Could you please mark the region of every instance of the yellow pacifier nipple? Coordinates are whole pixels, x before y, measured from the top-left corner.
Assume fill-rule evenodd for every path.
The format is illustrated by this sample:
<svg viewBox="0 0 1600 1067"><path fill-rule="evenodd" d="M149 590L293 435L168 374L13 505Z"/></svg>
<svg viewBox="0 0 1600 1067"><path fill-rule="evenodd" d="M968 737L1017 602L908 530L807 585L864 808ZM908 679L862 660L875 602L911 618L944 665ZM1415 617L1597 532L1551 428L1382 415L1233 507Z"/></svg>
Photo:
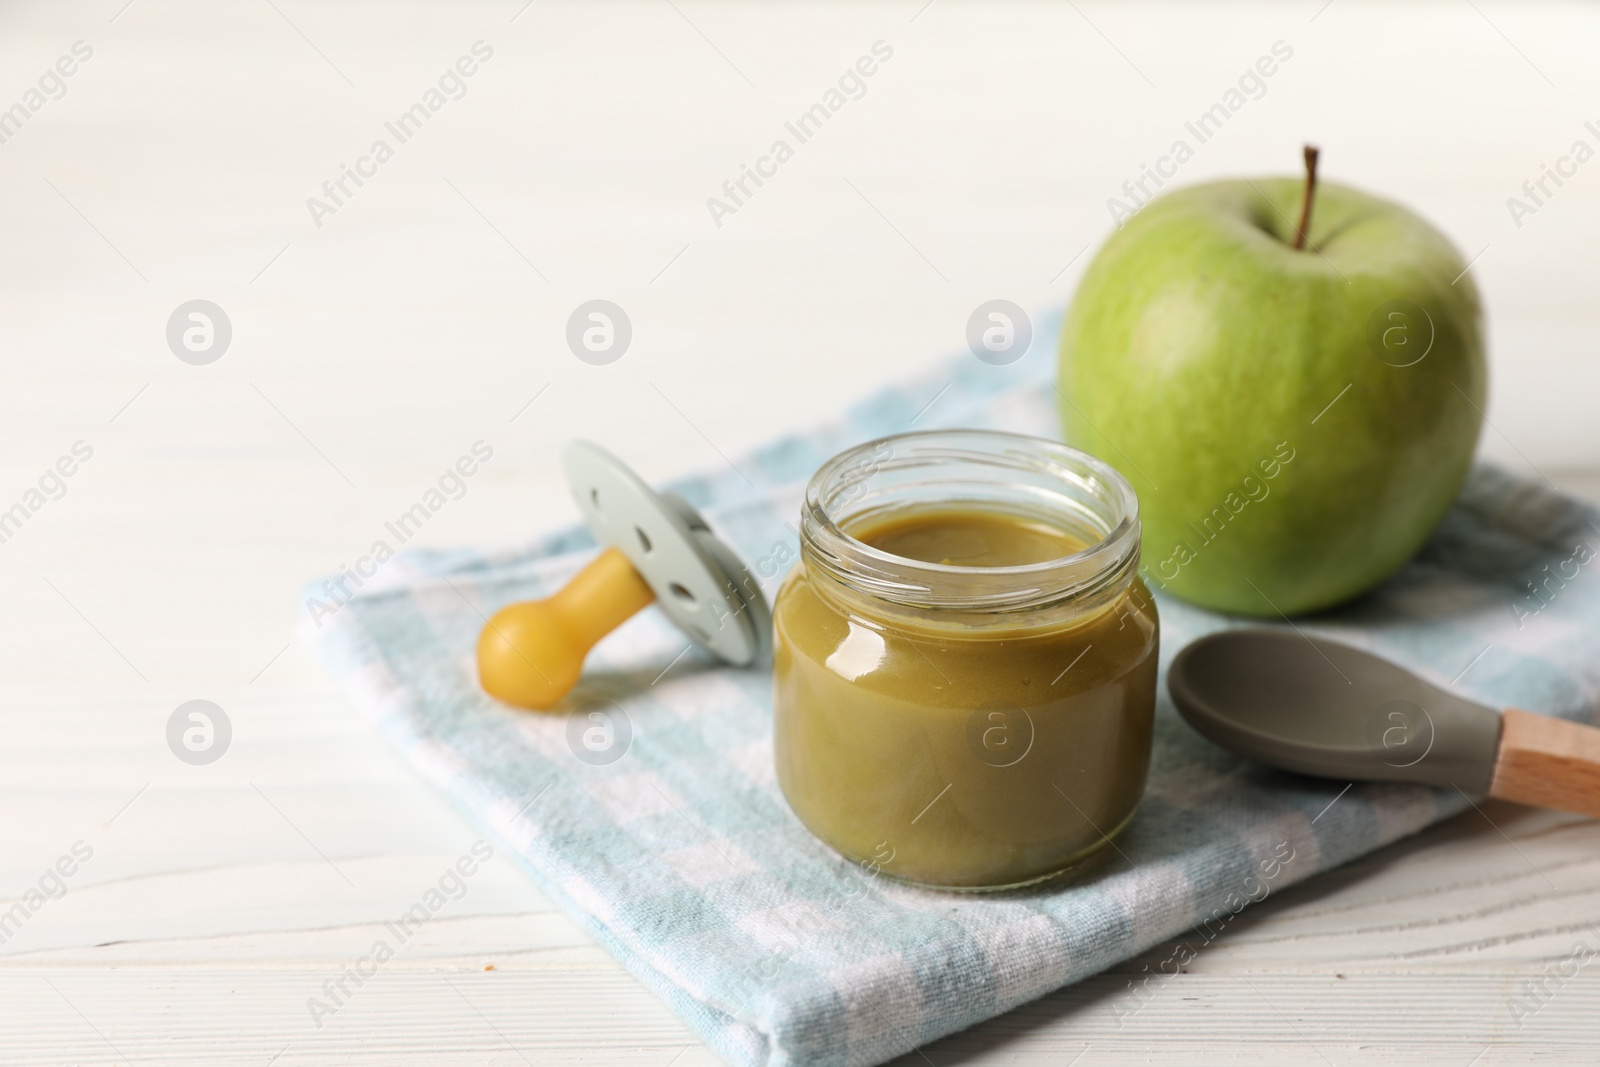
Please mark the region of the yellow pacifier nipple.
<svg viewBox="0 0 1600 1067"><path fill-rule="evenodd" d="M484 690L497 699L516 706L542 710L552 708L576 683L589 650L596 642L655 599L654 594L619 549L607 548L558 593L548 599L512 604L496 613L481 632L477 650L479 677Z"/></svg>

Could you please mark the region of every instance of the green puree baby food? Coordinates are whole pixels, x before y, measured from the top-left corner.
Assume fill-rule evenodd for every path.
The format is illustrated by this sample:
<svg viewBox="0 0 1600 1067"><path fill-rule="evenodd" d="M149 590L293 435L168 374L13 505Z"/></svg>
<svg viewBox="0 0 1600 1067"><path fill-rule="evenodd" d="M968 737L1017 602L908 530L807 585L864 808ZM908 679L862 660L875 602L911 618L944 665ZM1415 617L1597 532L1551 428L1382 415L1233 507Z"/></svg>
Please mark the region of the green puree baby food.
<svg viewBox="0 0 1600 1067"><path fill-rule="evenodd" d="M1082 540L1047 523L1022 516L982 510L946 510L931 508L922 511L861 525L848 531L861 542L890 554L924 562L958 566L1009 567L1041 563L1075 554L1088 546Z"/></svg>
<svg viewBox="0 0 1600 1067"><path fill-rule="evenodd" d="M818 837L848 858L895 878L938 887L975 889L1017 886L1067 870L1107 843L1131 818L1144 788L1150 753L1157 666L1157 620L1151 595L1137 576L1137 505L1128 489L1133 545L1080 564L1072 562L1105 537L1086 520L1061 518L1024 500L986 492L975 500L869 501L832 524L812 518L800 561L779 592L775 614L775 750L779 783L795 814ZM922 588L921 599L851 577L850 557L902 580ZM834 535L844 542L842 566L827 545ZM942 582L959 588L945 597ZM1103 525L1116 525L1114 507Z"/></svg>

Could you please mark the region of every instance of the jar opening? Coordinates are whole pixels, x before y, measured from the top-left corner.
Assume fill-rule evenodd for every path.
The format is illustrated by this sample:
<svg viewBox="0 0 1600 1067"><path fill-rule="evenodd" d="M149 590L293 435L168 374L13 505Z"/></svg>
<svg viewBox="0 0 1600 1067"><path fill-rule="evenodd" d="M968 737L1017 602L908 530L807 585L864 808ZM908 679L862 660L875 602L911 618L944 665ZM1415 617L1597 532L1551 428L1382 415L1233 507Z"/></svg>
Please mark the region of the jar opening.
<svg viewBox="0 0 1600 1067"><path fill-rule="evenodd" d="M845 451L820 468L809 483L802 512L801 545L808 562L846 588L881 601L913 608L978 612L1033 610L1126 587L1138 565L1140 528L1137 499L1129 483L1110 466L1084 452L1041 438L982 429L911 432L878 439ZM1007 566L979 566L914 559L884 551L851 535L879 520L920 510L994 512L1049 525L1084 543L1084 549L1053 559Z"/></svg>

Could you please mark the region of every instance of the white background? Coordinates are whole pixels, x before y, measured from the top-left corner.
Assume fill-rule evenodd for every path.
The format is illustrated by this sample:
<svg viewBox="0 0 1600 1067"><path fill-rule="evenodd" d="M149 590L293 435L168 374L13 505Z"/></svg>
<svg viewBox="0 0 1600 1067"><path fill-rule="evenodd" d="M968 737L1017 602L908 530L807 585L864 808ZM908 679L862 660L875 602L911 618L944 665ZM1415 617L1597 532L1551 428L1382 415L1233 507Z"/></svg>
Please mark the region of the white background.
<svg viewBox="0 0 1600 1067"><path fill-rule="evenodd" d="M1111 224L1105 203L1280 39L1295 55L1182 171L1181 179L1294 172L1304 140L1322 145L1325 176L1395 197L1431 217L1470 258L1488 310L1492 379L1486 454L1582 487L1600 466L1593 249L1600 223L1600 161L1592 162L1518 229L1505 202L1600 121L1600 11L1579 5L1286 3L1258 5L643 2L635 4L200 2L9 3L0 9L0 109L82 39L95 54L0 151L1 509L80 439L95 457L0 550L0 897L15 899L77 839L96 856L0 953L1 1055L33 1062L323 1062L359 1049L398 1062L447 1048L455 1062L710 1062L709 1053L502 860L489 863L451 915L320 1031L303 1002L470 844L474 834L390 752L290 636L300 583L350 562L478 439L496 455L418 539L436 545L513 542L575 519L553 463L559 444L578 434L601 440L655 480L716 464L955 351L977 303L1003 297L1042 315L1058 311ZM936 1063L1105 1061L1225 1059L1254 1030L1283 1057L1452 1063L1509 1061L1594 1040L1595 987L1583 976L1519 1031L1507 1015L1516 980L1563 956L1596 909L1595 832L1574 819L1493 808L1498 827L1461 821L1359 868L1270 902L1120 1030L1104 1004L1148 959L927 1051ZM719 229L704 204L881 39L895 54L835 118ZM315 226L305 204L481 38L495 55L338 213ZM215 766L190 768L167 752L162 731L176 704L200 696L228 710L234 746ZM233 346L211 366L184 365L165 346L167 316L194 297L216 301L233 321ZM567 315L593 297L625 307L635 340L615 365L584 365L563 344Z"/></svg>

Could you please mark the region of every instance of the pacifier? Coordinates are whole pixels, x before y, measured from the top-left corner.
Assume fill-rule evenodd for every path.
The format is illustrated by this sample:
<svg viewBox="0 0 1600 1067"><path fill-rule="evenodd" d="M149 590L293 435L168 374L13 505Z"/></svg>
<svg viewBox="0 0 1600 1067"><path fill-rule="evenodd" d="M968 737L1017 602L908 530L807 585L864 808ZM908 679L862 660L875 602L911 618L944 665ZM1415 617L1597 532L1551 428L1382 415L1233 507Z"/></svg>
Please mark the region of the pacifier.
<svg viewBox="0 0 1600 1067"><path fill-rule="evenodd" d="M562 467L587 525L603 550L561 590L547 599L515 603L497 612L479 634L477 661L480 684L488 694L509 705L538 710L552 709L576 683L588 652L598 641L653 601L690 640L730 665L747 666L765 654L770 642L771 612L759 585L733 550L715 536L697 510L677 493L656 493L624 463L596 445L582 440L570 443L563 452Z"/></svg>

